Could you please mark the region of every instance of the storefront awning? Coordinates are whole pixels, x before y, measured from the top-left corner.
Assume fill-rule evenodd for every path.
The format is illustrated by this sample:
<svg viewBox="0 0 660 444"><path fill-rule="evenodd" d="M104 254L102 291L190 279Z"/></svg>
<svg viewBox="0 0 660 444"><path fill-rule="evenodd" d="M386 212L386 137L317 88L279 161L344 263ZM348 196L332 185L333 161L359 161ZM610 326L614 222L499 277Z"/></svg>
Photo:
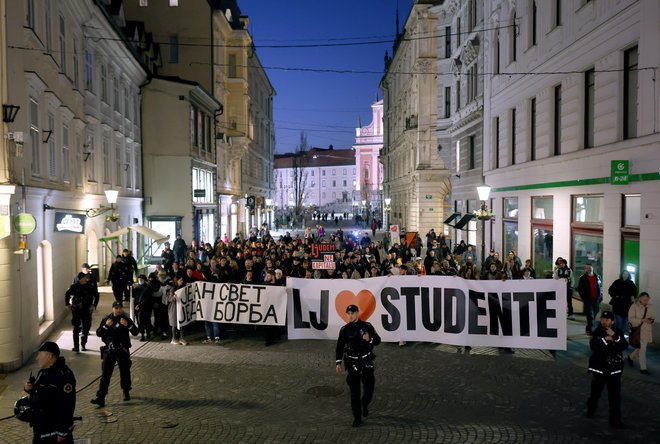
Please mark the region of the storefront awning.
<svg viewBox="0 0 660 444"><path fill-rule="evenodd" d="M469 222L475 218L474 214L469 213L462 217L454 226L454 228L459 229L463 229Z"/></svg>
<svg viewBox="0 0 660 444"><path fill-rule="evenodd" d="M151 246L154 244L161 244L169 239L169 235L164 235L148 227L136 225L137 226L124 227L99 239L100 242L106 242L118 241L120 247L117 255L123 248L121 237L128 234L129 239L128 244L131 244L130 239L131 233L135 232L141 235L145 238L151 240L151 243L144 249L144 253L140 257L136 258L138 263L142 263L144 260L147 252L151 251Z"/></svg>
<svg viewBox="0 0 660 444"><path fill-rule="evenodd" d="M461 213L457 212L454 212L454 213L445 220L444 219L444 224L446 224L452 226L451 223L452 222L461 216Z"/></svg>
<svg viewBox="0 0 660 444"><path fill-rule="evenodd" d="M151 239L155 243L163 243L169 239L169 235L165 235L161 234L150 228L143 226L133 226L129 227L124 227L117 231L111 233L99 239L101 242L112 241L118 240L120 237L125 235L132 231L140 234L147 238Z"/></svg>

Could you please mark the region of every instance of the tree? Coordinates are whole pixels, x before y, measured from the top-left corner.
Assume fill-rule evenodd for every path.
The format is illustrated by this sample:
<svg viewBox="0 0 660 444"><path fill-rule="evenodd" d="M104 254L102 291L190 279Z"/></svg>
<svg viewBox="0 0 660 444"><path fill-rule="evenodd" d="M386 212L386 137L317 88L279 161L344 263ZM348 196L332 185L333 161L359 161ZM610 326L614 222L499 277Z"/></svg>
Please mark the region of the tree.
<svg viewBox="0 0 660 444"><path fill-rule="evenodd" d="M295 150L292 161L292 173L294 200L294 214L297 220L303 212L302 211L307 183L307 174L306 167L308 162L307 153L308 149L307 136L304 132L300 132L300 141Z"/></svg>

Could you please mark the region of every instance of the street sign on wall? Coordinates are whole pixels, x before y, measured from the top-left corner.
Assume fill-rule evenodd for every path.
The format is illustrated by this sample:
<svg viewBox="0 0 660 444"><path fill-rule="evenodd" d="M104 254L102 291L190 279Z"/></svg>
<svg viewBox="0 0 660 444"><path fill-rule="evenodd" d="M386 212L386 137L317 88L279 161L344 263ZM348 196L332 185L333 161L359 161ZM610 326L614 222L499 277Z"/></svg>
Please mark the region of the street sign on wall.
<svg viewBox="0 0 660 444"><path fill-rule="evenodd" d="M27 235L32 233L36 228L36 221L33 215L26 213L20 213L14 217L13 222L14 228L18 234L23 235Z"/></svg>
<svg viewBox="0 0 660 444"><path fill-rule="evenodd" d="M629 160L611 160L611 172L610 183L614 185L629 185Z"/></svg>

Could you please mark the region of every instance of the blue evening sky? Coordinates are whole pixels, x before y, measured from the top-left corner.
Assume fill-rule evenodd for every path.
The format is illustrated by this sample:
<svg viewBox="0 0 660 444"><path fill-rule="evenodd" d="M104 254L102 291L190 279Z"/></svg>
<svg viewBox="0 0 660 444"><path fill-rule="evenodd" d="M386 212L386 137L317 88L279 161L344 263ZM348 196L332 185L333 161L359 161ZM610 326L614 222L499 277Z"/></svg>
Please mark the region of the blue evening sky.
<svg viewBox="0 0 660 444"><path fill-rule="evenodd" d="M277 93L274 102L274 113L277 153L292 152L299 141L301 131L306 131L309 146L326 147L331 144L336 148L347 148L354 145L358 114L364 126L371 121L371 106L377 94L382 99L378 86L383 73L385 49L392 55L392 41L394 37L397 2L401 28L412 6L412 0L340 0L333 1L308 0L238 0L242 15L250 17L249 30L254 39L258 55ZM267 45L307 45L335 43L358 43L388 40L383 43L329 47L295 48L268 48ZM272 68L297 68L321 70L373 71L369 74L292 71Z"/></svg>

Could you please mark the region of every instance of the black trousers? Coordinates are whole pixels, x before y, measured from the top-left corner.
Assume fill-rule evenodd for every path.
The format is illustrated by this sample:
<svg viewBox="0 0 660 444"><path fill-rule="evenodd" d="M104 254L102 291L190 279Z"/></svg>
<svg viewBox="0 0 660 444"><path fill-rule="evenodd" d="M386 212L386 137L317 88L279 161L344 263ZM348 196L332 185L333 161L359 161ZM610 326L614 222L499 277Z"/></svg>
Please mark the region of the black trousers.
<svg viewBox="0 0 660 444"><path fill-rule="evenodd" d="M362 415L362 407L365 407L369 405L373 397L375 383L374 368L363 368L362 371L349 370L346 381L350 389L351 406L354 418L360 420ZM361 384L364 386L364 392L362 395Z"/></svg>
<svg viewBox="0 0 660 444"><path fill-rule="evenodd" d="M153 332L153 326L151 322L152 308L151 302L146 302L148 303L140 304L138 314L138 324L139 330L142 335Z"/></svg>
<svg viewBox="0 0 660 444"><path fill-rule="evenodd" d="M167 305L159 301L152 300L152 307L154 322L153 326L155 331L159 331L165 333L169 330L168 313L168 309Z"/></svg>
<svg viewBox="0 0 660 444"><path fill-rule="evenodd" d="M130 290L127 284L116 284L112 283L112 291L116 301L120 302L124 301L128 301L130 297Z"/></svg>
<svg viewBox="0 0 660 444"><path fill-rule="evenodd" d="M82 342L83 348L86 344L88 339L89 331L91 327L91 320L92 316L88 308L74 309L73 307L72 312L73 338L74 347L78 349L80 342ZM81 337L82 341L80 341Z"/></svg>
<svg viewBox="0 0 660 444"><path fill-rule="evenodd" d="M97 392L97 399L104 399L108 392L110 382L114 369L115 363L118 363L120 374L120 385L123 391L127 392L131 390L131 372L130 374L131 362L129 351L115 350L109 350L104 358L102 362L102 372L99 389Z"/></svg>
<svg viewBox="0 0 660 444"><path fill-rule="evenodd" d="M608 392L609 410L609 422L619 422L621 418L621 411L620 407L621 403L621 373L606 376L605 375L593 374L591 385L591 391L590 396L587 402L588 409L595 411L604 388L607 387Z"/></svg>

